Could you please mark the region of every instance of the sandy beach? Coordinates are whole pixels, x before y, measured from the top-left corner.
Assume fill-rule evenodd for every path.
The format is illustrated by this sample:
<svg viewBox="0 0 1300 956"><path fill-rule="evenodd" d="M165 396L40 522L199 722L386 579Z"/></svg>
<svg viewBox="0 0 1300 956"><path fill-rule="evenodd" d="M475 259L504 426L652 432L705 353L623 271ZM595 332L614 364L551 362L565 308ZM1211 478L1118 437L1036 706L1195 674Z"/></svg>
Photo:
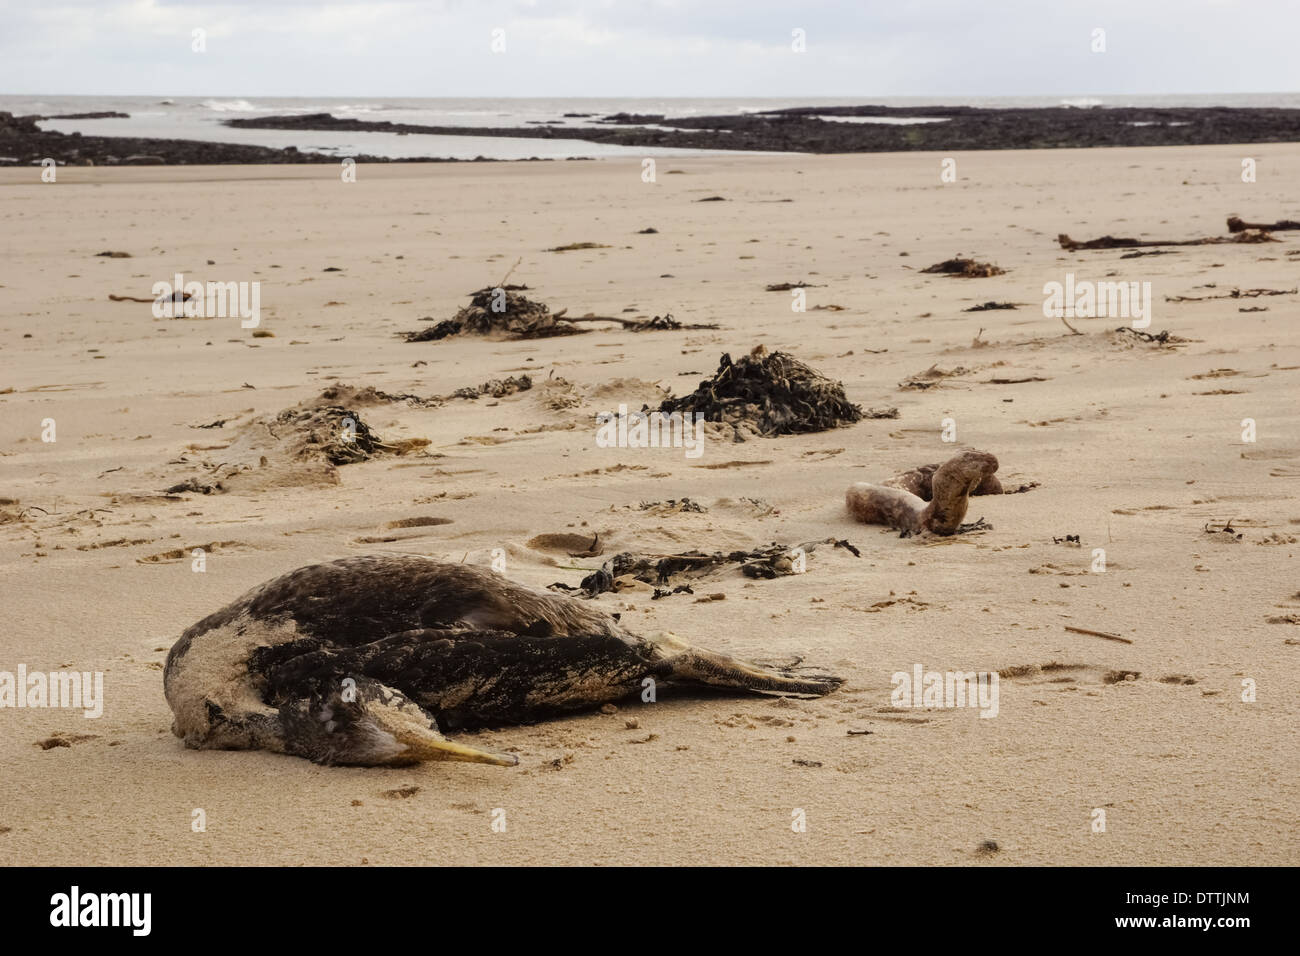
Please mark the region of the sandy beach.
<svg viewBox="0 0 1300 956"><path fill-rule="evenodd" d="M1128 259L1126 250L1064 252L1056 236L1189 239L1224 235L1229 214L1258 223L1293 217L1300 156L1290 144L956 153L956 182L941 182L941 153L660 158L651 184L638 160L366 166L348 184L334 166L60 168L50 184L34 168L0 169L0 585L6 632L0 669L103 671L103 716L25 707L0 711L0 847L7 862L34 864L511 864L1294 865L1300 850L1296 673L1300 642L1299 232L1276 232L1277 243L1188 246ZM411 553L486 566L501 558L512 581L573 586L615 552L725 551L846 539L862 554L822 544L799 575L754 581L729 568L664 599L636 587L592 599L638 631L669 631L740 657L803 660L848 682L816 701L676 693L562 720L453 736L483 749L518 754L518 768L443 763L403 769L324 767L276 753L187 751L171 732L161 664L181 630L263 581L304 564L367 553ZM760 345L789 352L842 384L851 402L900 414L814 434L705 443L703 451L597 447L596 414L690 392L719 365ZM429 396L523 374L533 387L503 397L366 405L365 422L388 442L417 439L406 453L208 494L163 491L219 462L241 426L344 385ZM995 453L1005 485L1037 484L1023 494L972 498L969 516L992 528L940 539L854 523L844 509L845 487L944 459L961 447ZM583 335L513 342L468 336L408 344L397 335L444 319L506 275L557 312L719 324L718 330L636 332L595 324ZM1077 280L1151 283L1151 327L1183 341L1153 344L1114 330L1129 320L1044 317L1044 283ZM157 319L144 297L179 272L189 279L260 283L262 336L233 318ZM968 708L894 708L891 675L925 669L1003 672L996 720ZM1000 265L1003 275L961 279L920 270L957 254ZM596 537L602 555L573 558L555 534ZM805 286L806 312L766 285ZM1290 294L1230 299L1231 289L1292 290ZM1244 157L1257 160L1258 181L1242 182ZM963 312L989 300L1019 308Z"/></svg>

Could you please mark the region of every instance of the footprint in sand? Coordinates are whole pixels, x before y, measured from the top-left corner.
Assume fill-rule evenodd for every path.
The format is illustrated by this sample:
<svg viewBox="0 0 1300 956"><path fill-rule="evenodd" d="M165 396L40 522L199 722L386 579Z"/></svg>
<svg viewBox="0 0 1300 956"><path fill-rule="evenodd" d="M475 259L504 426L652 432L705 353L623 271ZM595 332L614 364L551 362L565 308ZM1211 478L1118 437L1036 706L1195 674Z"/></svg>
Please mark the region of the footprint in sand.
<svg viewBox="0 0 1300 956"><path fill-rule="evenodd" d="M761 466L773 464L773 460L756 460L752 461L730 460L730 461L693 466L693 467L714 470L751 467L756 466Z"/></svg>
<svg viewBox="0 0 1300 956"><path fill-rule="evenodd" d="M892 707L880 707L873 712L869 719L882 720L908 724L927 724L931 722L932 718L928 716L918 716L913 711ZM936 708L927 710L928 713L941 713L946 709Z"/></svg>
<svg viewBox="0 0 1300 956"><path fill-rule="evenodd" d="M387 522L380 527L381 532L436 527L453 523L453 519L429 516L416 516ZM420 537L429 532L421 531L405 534L385 534L360 536L353 539L353 544L364 544L391 543Z"/></svg>
<svg viewBox="0 0 1300 956"><path fill-rule="evenodd" d="M1017 665L1001 669L998 673L1001 679L1019 681L1031 684L1099 684L1107 685L1138 680L1140 672L1131 670L1111 669L1095 665L1051 663L1041 665L1035 664Z"/></svg>
<svg viewBox="0 0 1300 956"><path fill-rule="evenodd" d="M742 713L735 713L727 717L714 719L717 725L734 728L741 728L753 730L758 729L760 725L785 728L795 726L794 721L772 715L763 715L759 716Z"/></svg>
<svg viewBox="0 0 1300 956"><path fill-rule="evenodd" d="M422 527L440 526L452 523L452 519L429 516L420 516L394 520L387 523L382 527L386 530Z"/></svg>
<svg viewBox="0 0 1300 956"><path fill-rule="evenodd" d="M563 533L545 533L537 535L527 541L527 547L536 551L572 557L594 557L604 553L604 546L601 542L599 533L587 534Z"/></svg>
<svg viewBox="0 0 1300 956"><path fill-rule="evenodd" d="M1240 453L1240 458L1246 460L1269 460L1300 459L1300 448L1289 447L1287 448L1268 448L1247 450Z"/></svg>
<svg viewBox="0 0 1300 956"><path fill-rule="evenodd" d="M194 550L200 549L206 553L226 552L244 550L257 550L251 545L238 541L215 541L204 544L198 544L174 549L143 557L137 559L137 563L150 563L159 564L176 563L190 559Z"/></svg>
<svg viewBox="0 0 1300 956"><path fill-rule="evenodd" d="M77 546L76 550L81 551L86 551L117 547L126 547L149 543L155 539L149 538L142 538L132 539L123 537L104 541L85 544Z"/></svg>
<svg viewBox="0 0 1300 956"><path fill-rule="evenodd" d="M67 733L60 732L40 741L36 741L33 745L45 751L57 748L69 748L76 744L91 740L98 739L100 735Z"/></svg>

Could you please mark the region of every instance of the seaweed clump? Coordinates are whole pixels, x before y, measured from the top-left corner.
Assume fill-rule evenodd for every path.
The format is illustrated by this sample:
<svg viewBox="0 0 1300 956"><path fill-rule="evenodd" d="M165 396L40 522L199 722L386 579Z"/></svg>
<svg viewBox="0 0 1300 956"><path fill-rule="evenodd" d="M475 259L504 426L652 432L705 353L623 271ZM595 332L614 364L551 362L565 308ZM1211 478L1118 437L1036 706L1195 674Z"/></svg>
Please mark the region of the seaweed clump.
<svg viewBox="0 0 1300 956"><path fill-rule="evenodd" d="M771 436L822 431L858 422L863 418L862 408L848 401L841 383L829 378L783 351L768 352L765 347L759 346L735 363L727 353L722 354L717 372L689 395L667 399L659 406L660 413L700 414L704 420L734 426L736 440L743 440L742 429L764 436Z"/></svg>
<svg viewBox="0 0 1300 956"><path fill-rule="evenodd" d="M576 588L561 582L550 585L548 589L574 593L578 596L589 598L611 591L617 592L635 581L655 587L655 599L675 593L693 593L689 584L729 566L737 566L745 577L762 581L805 572L807 557L821 544L830 544L860 557L860 551L846 540L828 539L791 546L775 543L747 551L705 552L698 549L676 554L662 555L621 552L611 556L601 567L585 577ZM660 586L674 590L660 590Z"/></svg>
<svg viewBox="0 0 1300 956"><path fill-rule="evenodd" d="M270 428L277 436L284 427L291 429L286 448L292 456L300 460L324 459L335 466L366 461L377 455L397 451L379 438L356 412L342 405L330 404L304 408L292 408L279 412Z"/></svg>
<svg viewBox="0 0 1300 956"><path fill-rule="evenodd" d="M1005 270L993 263L981 263L969 258L953 258L930 266L921 270L922 273L933 274L946 274L961 277L990 277L1004 274Z"/></svg>
<svg viewBox="0 0 1300 956"><path fill-rule="evenodd" d="M475 399L485 395L498 399L519 392L530 390L532 386L532 378L527 375L508 377L504 379L493 379L476 386L465 387L455 390L450 397L464 399Z"/></svg>
<svg viewBox="0 0 1300 956"><path fill-rule="evenodd" d="M235 487L251 492L288 487L339 483L337 467L385 456L402 455L428 447L430 440L422 438L383 440L355 410L355 406L368 403L369 393L346 386L333 386L320 395L271 416L258 417L244 424L232 442L223 449L223 460L217 464L202 463L203 473L191 476L165 489L166 493L225 493Z"/></svg>
<svg viewBox="0 0 1300 956"><path fill-rule="evenodd" d="M472 294L470 304L460 309L453 318L442 321L426 329L404 333L405 342L419 342L442 339L453 335L468 334L486 335L501 334L518 338L535 338L575 334L586 331L560 321L566 310L553 314L545 303L532 300L521 294L528 287L524 285L507 285L480 289Z"/></svg>

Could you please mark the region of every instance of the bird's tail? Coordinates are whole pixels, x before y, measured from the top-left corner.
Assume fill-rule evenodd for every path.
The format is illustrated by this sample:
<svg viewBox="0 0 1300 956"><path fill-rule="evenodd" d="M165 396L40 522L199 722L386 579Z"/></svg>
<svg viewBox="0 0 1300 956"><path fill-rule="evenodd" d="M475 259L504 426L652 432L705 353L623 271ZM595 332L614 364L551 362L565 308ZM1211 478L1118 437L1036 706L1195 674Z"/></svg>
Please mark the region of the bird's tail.
<svg viewBox="0 0 1300 956"><path fill-rule="evenodd" d="M844 683L844 679L833 675L793 673L793 667L773 669L748 661L687 644L671 634L653 642L662 653L669 670L665 679L718 687L742 689L754 692L788 696L819 697L832 692Z"/></svg>

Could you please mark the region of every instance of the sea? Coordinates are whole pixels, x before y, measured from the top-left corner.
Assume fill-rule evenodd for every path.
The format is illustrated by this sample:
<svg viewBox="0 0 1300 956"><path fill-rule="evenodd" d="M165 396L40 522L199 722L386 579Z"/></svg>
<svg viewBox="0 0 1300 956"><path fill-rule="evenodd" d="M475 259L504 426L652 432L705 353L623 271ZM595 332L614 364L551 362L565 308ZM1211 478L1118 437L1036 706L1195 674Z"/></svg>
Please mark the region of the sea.
<svg viewBox="0 0 1300 956"><path fill-rule="evenodd" d="M22 115L54 116L59 114L115 111L129 114L129 118L41 121L42 129L83 135L181 139L285 147L343 157L361 153L392 158L424 157L458 159L596 158L623 155L633 156L707 154L705 150L599 144L563 136L561 131L597 125L598 118L616 113L662 114L669 118L740 114L792 107L881 106L1070 107L1247 107L1300 108L1300 93L1174 95L961 97L711 98L468 98L89 96L0 96L0 110ZM549 124L557 133L548 139L361 132L257 130L226 127L222 122L231 118L326 113L342 118L443 126L519 128ZM843 121L905 123L935 120L898 118L837 118Z"/></svg>

